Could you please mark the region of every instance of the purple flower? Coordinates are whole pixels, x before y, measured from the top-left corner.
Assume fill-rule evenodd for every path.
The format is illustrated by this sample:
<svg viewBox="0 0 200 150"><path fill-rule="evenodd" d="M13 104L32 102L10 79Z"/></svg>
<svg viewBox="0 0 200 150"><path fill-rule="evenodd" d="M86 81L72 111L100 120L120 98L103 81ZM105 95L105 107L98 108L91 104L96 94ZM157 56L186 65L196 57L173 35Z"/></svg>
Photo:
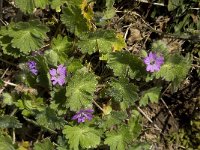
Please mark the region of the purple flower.
<svg viewBox="0 0 200 150"><path fill-rule="evenodd" d="M146 70L150 72L152 72L159 71L161 66L164 62L164 57L160 56L155 53L150 52L148 56L145 58L144 59L144 63L147 65Z"/></svg>
<svg viewBox="0 0 200 150"><path fill-rule="evenodd" d="M64 65L60 65L56 68L58 69L52 69L50 70L51 80L53 85L57 84L57 83L62 86L63 85L65 84L66 72L66 67L62 66Z"/></svg>
<svg viewBox="0 0 200 150"><path fill-rule="evenodd" d="M36 75L38 74L38 70L36 65L37 65L35 61L31 61L27 62L27 64L31 73L34 73L32 74Z"/></svg>
<svg viewBox="0 0 200 150"><path fill-rule="evenodd" d="M88 110L80 110L80 111L76 113L77 114L73 116L72 119L73 120L74 120L78 119L78 123L85 122L85 120L91 120L93 118L92 113L95 111L91 109L86 109Z"/></svg>

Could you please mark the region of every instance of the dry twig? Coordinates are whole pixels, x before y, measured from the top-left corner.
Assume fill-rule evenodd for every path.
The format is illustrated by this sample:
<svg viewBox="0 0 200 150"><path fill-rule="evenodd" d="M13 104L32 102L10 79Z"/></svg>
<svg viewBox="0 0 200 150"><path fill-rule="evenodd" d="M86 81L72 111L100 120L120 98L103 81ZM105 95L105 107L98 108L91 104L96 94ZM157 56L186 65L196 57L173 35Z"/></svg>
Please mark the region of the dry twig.
<svg viewBox="0 0 200 150"><path fill-rule="evenodd" d="M150 122L151 122L158 131L162 132L162 130L154 123L153 122L145 112L141 109L139 108L141 107L137 107L137 108L142 115Z"/></svg>

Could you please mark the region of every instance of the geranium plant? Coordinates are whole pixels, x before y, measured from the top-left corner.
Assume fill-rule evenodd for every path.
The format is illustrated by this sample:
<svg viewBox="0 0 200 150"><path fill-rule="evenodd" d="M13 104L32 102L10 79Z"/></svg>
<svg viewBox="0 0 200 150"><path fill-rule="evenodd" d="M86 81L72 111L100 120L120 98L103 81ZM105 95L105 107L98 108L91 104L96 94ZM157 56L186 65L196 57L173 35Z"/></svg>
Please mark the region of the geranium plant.
<svg viewBox="0 0 200 150"><path fill-rule="evenodd" d="M15 10L17 14L11 20L3 21L5 25L1 25L0 36L1 55L2 67L5 71L2 75L0 82L3 99L0 105L0 149L11 150L17 149L19 150L32 148L35 150L45 149L59 150L100 149L123 150L149 149L152 144L149 140L142 140L143 118L149 119L141 109L153 103L158 103L164 92L167 85L169 91L173 93L179 90L190 72L193 68L193 58L194 56L192 52L170 51L166 41L161 38L158 40L150 40L147 38L142 40L144 46L134 50L127 45L127 37L131 24L124 32L124 27L121 27L121 31L117 30L112 23L116 16L120 16L126 24L126 18L123 18L127 11L122 8L118 11L123 2L119 0L105 0L102 4L97 0L61 0L57 1L47 0L22 0L8 1L2 3L8 6ZM179 13L179 7L175 5L183 2L176 0L176 2L170 1L168 7L164 6L167 12L176 11ZM171 38L176 38L177 36L169 26L166 30L167 36L172 35ZM148 26L147 29L160 35L164 34ZM15 68L11 70L13 76L7 73L7 69L11 67ZM174 26L176 31L179 20L177 20ZM180 31L185 29L186 25L181 28L179 23ZM192 4L196 4L199 2L193 0ZM194 25L195 30L199 23L199 22ZM22 17L18 19L19 11ZM190 20L190 27L194 24ZM156 124L156 129L161 130ZM188 41L190 38L183 37ZM197 67L199 62L195 61ZM30 141L27 137L31 137ZM141 15L136 14L137 17Z"/></svg>

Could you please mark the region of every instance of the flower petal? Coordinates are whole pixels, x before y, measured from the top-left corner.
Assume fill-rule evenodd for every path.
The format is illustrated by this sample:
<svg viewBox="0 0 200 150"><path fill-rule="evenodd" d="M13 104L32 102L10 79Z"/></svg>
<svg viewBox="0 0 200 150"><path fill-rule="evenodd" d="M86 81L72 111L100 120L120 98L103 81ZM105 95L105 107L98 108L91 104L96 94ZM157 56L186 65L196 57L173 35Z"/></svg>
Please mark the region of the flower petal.
<svg viewBox="0 0 200 150"><path fill-rule="evenodd" d="M57 74L56 69L52 69L49 71L51 76L56 76Z"/></svg>
<svg viewBox="0 0 200 150"><path fill-rule="evenodd" d="M66 67L63 66L65 65L59 65L57 69L57 72L58 74L66 76Z"/></svg>
<svg viewBox="0 0 200 150"><path fill-rule="evenodd" d="M150 64L150 60L149 57L147 57L144 59L144 63L148 65Z"/></svg>
<svg viewBox="0 0 200 150"><path fill-rule="evenodd" d="M52 82L53 85L57 85L55 84L59 81L55 80Z"/></svg>
<svg viewBox="0 0 200 150"><path fill-rule="evenodd" d="M35 61L31 61L27 62L27 64L31 73L34 73L32 74L36 75L38 74L38 70L36 65L37 65Z"/></svg>
<svg viewBox="0 0 200 150"><path fill-rule="evenodd" d="M144 63L147 65L146 70L150 72L152 72L159 71L161 66L164 62L164 57L162 56L158 56L156 53L150 52L148 56L145 58L144 59Z"/></svg>
<svg viewBox="0 0 200 150"><path fill-rule="evenodd" d="M76 120L77 118L78 122L78 123L85 122L85 120L91 120L93 118L92 113L95 111L91 109L82 110L82 108L80 111L75 114L72 118L72 120Z"/></svg>

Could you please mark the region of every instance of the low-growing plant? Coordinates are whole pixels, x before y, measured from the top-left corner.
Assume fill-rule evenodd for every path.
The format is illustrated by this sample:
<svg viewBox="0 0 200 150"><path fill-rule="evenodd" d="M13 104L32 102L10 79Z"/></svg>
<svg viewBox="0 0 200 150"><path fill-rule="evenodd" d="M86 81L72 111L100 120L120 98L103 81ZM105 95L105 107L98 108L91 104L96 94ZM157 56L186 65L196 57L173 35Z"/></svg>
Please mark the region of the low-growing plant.
<svg viewBox="0 0 200 150"><path fill-rule="evenodd" d="M2 88L8 85L16 87L13 89L9 89L2 94L0 122L0 149L5 150L12 150L16 149L20 150L27 149L31 147L35 150L45 149L43 150L89 149L100 148L98 149L126 150L149 149L150 143L139 140L142 129L142 117L137 108L144 107L151 103L158 103L165 85L169 85L170 92L175 92L179 89L192 67L193 57L192 52L188 52L183 55L181 51L171 52L166 42L161 40L157 40L151 43L151 49L142 49L137 53L133 53L127 50L126 42L122 34L113 29L105 28L105 24L109 24L109 19L113 18L116 13L114 5L115 1L106 0L99 13L97 10L97 1L93 0L61 0L57 1L49 0L16 0L12 7L24 13L26 18L19 21L12 21L1 27L0 34L0 43L2 51L2 60L11 60L11 65L16 66L14 76L10 79L2 77L0 84ZM32 133L29 128L31 124L36 135L27 135L38 138L29 141L20 137L14 137L24 130L27 134ZM37 15L38 11L44 11L49 10L49 18L39 18ZM170 1L168 7L169 11L175 10L174 2ZM18 62L17 66L13 63ZM180 9L177 5L177 11ZM34 144L30 144L33 140Z"/></svg>

